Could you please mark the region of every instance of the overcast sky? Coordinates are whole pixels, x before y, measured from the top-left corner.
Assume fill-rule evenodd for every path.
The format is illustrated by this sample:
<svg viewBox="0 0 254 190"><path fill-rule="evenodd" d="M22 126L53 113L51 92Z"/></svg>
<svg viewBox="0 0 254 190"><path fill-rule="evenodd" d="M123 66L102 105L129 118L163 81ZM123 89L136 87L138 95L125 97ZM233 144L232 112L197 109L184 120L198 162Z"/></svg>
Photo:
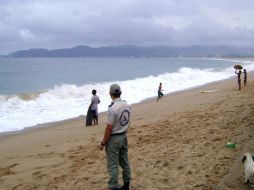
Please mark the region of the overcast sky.
<svg viewBox="0 0 254 190"><path fill-rule="evenodd" d="M34 48L45 48L49 49L60 48L67 48L79 45L87 45L95 47L100 46L131 44L148 46L153 45L184 46L201 44L210 45L221 45L254 46L254 0L145 0L0 0L0 54L6 54L16 50Z"/></svg>

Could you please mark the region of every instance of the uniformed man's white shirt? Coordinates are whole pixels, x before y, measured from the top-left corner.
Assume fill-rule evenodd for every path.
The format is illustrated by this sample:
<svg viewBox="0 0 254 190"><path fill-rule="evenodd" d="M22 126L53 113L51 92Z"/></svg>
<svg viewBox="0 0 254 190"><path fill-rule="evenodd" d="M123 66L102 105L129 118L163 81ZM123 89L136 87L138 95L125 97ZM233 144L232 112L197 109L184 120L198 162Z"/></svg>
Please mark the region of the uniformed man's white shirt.
<svg viewBox="0 0 254 190"><path fill-rule="evenodd" d="M111 105L109 106L108 111L108 117L107 124L109 124L113 126L112 134L126 132L129 126L130 118L130 112L131 110L130 106L124 101L120 99L122 98L116 98L118 99L114 99Z"/></svg>

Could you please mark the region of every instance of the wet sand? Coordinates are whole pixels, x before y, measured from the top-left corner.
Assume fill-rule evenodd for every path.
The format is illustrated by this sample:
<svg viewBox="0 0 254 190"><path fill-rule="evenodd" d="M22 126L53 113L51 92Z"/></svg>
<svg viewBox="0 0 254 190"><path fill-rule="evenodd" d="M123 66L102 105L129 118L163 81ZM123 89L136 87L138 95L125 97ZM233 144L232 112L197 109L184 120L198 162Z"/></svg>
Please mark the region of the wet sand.
<svg viewBox="0 0 254 190"><path fill-rule="evenodd" d="M128 133L129 147L129 156L132 172L131 190L186 190L233 189L238 190L250 188L242 185L244 173L241 158L244 152L254 152L254 73L248 73L248 84L242 91L238 91L236 78L165 96L158 103L155 98L132 106L131 126ZM34 128L21 132L7 134L0 136L0 189L7 190L11 189L20 190L38 189L87 190L106 190L108 177L106 167L105 152L98 149L98 145L102 139L106 120L106 113L101 113L99 119L99 126L85 127L84 117L48 124L51 127ZM236 149L227 149L224 144L231 141L236 143ZM119 181L121 184L121 178L119 174Z"/></svg>

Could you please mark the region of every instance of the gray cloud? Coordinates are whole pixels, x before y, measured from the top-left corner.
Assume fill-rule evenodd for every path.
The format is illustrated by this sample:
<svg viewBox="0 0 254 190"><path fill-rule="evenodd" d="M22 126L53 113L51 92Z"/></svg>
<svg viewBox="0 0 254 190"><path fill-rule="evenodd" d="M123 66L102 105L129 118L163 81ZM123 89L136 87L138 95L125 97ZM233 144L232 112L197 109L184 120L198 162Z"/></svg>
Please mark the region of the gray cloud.
<svg viewBox="0 0 254 190"><path fill-rule="evenodd" d="M241 1L235 0L177 0L113 0L75 0L71 1L67 0L2 0L0 6L0 54L5 54L15 50L40 47L49 49L67 47L78 45L89 45L93 46L126 44L149 45L173 45L218 44L225 44L247 46L254 46L254 40L253 34L254 30L254 23L253 16L254 0L248 0Z"/></svg>

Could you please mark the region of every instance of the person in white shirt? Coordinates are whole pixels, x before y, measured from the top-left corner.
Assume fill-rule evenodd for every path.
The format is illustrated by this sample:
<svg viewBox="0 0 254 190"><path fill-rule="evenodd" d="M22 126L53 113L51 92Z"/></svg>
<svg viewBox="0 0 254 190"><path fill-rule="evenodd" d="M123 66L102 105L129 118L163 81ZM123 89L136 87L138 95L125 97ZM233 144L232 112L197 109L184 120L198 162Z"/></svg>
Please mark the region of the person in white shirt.
<svg viewBox="0 0 254 190"><path fill-rule="evenodd" d="M94 125L98 125L98 104L100 103L100 99L99 98L96 94L97 92L96 90L92 90L93 97L92 95L91 100L91 102L90 107L91 105L91 110L93 118Z"/></svg>
<svg viewBox="0 0 254 190"><path fill-rule="evenodd" d="M110 96L113 101L112 102L108 109L108 117L106 127L104 133L103 139L100 145L100 150L105 149L107 160L107 167L110 178L108 184L109 190L129 190L130 183L131 177L131 171L128 159L128 143L126 134L128 130L130 122L130 118L131 108L129 104L120 98L122 92L120 86L117 84L112 84L110 87ZM124 183L121 187L118 183L118 168L119 164L122 169L122 179Z"/></svg>

